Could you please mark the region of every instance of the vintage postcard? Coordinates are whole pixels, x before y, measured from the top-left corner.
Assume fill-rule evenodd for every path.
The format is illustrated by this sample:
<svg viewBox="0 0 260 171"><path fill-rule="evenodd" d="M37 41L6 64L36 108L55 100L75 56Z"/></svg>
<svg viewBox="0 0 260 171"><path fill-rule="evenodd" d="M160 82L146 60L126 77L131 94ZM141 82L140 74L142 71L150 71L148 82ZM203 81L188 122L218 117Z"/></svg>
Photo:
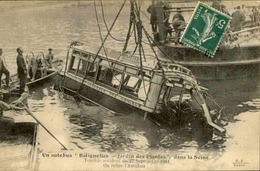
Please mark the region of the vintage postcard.
<svg viewBox="0 0 260 171"><path fill-rule="evenodd" d="M0 170L18 170L59 171L94 170L98 171L109 170L149 171L196 170L260 170L259 160L260 80L260 0L241 1L233 0L191 1L171 0L89 0L87 1L0 1L0 80Z"/></svg>

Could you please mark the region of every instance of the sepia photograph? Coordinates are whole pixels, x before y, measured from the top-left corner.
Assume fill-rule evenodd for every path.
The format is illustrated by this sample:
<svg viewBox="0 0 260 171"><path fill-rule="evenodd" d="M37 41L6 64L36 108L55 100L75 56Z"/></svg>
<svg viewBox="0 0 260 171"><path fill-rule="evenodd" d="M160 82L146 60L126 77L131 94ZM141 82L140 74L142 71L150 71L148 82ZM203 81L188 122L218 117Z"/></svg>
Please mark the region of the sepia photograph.
<svg viewBox="0 0 260 171"><path fill-rule="evenodd" d="M1 0L0 6L0 170L10 171L146 171L201 170L260 170L260 165L260 126L260 0L85 0L27 1L21 0Z"/></svg>

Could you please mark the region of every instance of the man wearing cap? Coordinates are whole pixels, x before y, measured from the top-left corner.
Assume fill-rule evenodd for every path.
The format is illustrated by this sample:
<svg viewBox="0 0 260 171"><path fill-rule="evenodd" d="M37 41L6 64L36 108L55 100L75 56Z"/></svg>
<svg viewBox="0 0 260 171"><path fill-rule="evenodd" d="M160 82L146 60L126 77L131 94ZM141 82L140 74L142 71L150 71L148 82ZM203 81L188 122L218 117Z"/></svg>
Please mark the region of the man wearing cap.
<svg viewBox="0 0 260 171"><path fill-rule="evenodd" d="M2 56L3 52L2 48L0 48L0 89L1 87L2 74L5 74L5 80L7 89L9 86L10 72L6 69L3 58Z"/></svg>
<svg viewBox="0 0 260 171"><path fill-rule="evenodd" d="M52 68L52 62L54 58L54 56L52 52L52 49L51 48L47 49L49 50L49 52L47 56L46 57L46 58L49 68Z"/></svg>
<svg viewBox="0 0 260 171"><path fill-rule="evenodd" d="M20 93L22 94L24 91L26 83L27 72L26 65L23 55L23 50L20 46L18 49L17 47L17 54L18 52L17 61L17 70L18 76L20 83Z"/></svg>

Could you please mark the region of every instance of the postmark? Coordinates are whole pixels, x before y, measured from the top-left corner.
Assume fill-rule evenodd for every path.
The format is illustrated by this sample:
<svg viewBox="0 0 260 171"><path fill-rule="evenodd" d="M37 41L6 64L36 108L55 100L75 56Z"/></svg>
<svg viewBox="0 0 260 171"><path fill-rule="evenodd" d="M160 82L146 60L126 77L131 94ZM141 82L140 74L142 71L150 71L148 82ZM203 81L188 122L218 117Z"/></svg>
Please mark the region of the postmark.
<svg viewBox="0 0 260 171"><path fill-rule="evenodd" d="M210 7L203 3L199 2L193 14L191 19L186 28L180 40L180 42L190 47L200 51L208 56L213 57L216 51L221 40L222 36L225 31L231 20L231 17L223 13L222 13L215 9Z"/></svg>

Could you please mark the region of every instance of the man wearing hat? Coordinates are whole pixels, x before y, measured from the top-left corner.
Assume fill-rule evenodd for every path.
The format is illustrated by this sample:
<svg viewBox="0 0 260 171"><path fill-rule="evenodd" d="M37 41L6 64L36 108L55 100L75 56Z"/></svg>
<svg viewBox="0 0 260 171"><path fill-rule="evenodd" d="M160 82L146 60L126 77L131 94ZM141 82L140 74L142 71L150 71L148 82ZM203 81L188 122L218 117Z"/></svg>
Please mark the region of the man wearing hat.
<svg viewBox="0 0 260 171"><path fill-rule="evenodd" d="M54 58L54 56L52 52L52 48L47 49L49 50L49 52L46 57L46 58L49 68L52 68L52 62Z"/></svg>
<svg viewBox="0 0 260 171"><path fill-rule="evenodd" d="M2 74L5 74L5 77L6 87L10 87L9 86L10 72L6 69L3 58L2 56L3 52L2 48L0 48L0 89L1 87Z"/></svg>
<svg viewBox="0 0 260 171"><path fill-rule="evenodd" d="M17 70L18 76L20 83L20 93L22 94L24 91L26 83L27 73L26 65L23 55L23 50L20 46L18 49L17 47L17 54L18 52L17 61Z"/></svg>

